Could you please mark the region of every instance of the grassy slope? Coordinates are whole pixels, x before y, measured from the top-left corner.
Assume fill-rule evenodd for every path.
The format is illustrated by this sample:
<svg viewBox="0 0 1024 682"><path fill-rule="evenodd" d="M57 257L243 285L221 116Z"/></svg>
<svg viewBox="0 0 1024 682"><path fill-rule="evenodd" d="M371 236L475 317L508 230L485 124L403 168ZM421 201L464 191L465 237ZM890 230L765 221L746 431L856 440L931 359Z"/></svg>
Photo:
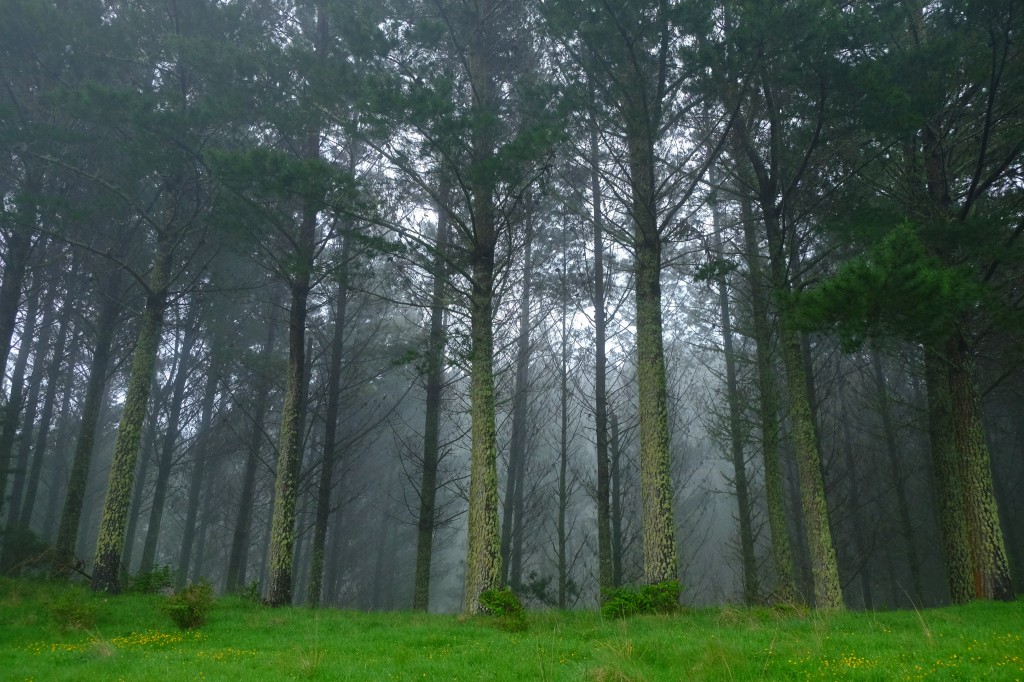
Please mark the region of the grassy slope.
<svg viewBox="0 0 1024 682"><path fill-rule="evenodd" d="M334 680L570 680L893 679L1024 680L1024 603L977 603L962 607L912 612L821 614L784 613L765 609L705 609L668 617L647 617L621 621L602 620L597 613L532 613L527 633L506 633L486 621L407 613L377 614L301 609L271 609L230 597L218 601L205 628L182 633L160 609L160 596L99 597L77 587L0 579L0 680L250 680L309 679ZM84 613L85 626L67 626Z"/></svg>

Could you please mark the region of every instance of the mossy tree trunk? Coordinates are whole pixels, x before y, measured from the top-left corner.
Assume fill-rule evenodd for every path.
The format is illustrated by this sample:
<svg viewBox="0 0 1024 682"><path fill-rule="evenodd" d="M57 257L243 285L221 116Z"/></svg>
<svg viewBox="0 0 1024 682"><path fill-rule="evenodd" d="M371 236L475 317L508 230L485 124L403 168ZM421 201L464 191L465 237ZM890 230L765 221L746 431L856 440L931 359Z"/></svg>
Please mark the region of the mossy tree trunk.
<svg viewBox="0 0 1024 682"><path fill-rule="evenodd" d="M268 552L268 588L266 600L271 607L289 605L292 601L292 578L294 555L298 470L300 457L305 368L305 334L307 306L314 252L313 248L316 225L316 212L306 210L300 230L296 267L290 284L291 294L289 320L289 357L286 376L284 400L280 418L278 456L275 480L275 494Z"/></svg>
<svg viewBox="0 0 1024 682"><path fill-rule="evenodd" d="M480 596L484 591L500 587L502 580L498 511L497 455L493 361L493 316L495 259L497 236L495 197L496 181L493 170L500 106L493 47L497 44L495 18L499 12L496 0L484 0L475 6L474 26L468 40L467 63L472 89L473 130L471 143L472 167L469 173L470 202L473 238L469 246L471 362L470 392L471 406L471 452L466 571L463 606L466 613L481 613Z"/></svg>
<svg viewBox="0 0 1024 682"><path fill-rule="evenodd" d="M426 611L429 606L430 586L436 514L437 474L439 461L441 405L443 389L446 330L444 320L447 270L446 265L448 237L447 206L439 206L435 241L436 255L434 262L430 315L430 327L426 363L427 382L425 400L424 436L422 470L420 485L420 503L417 527L417 540L413 603L413 610ZM448 195L447 187L441 187L439 194L443 201Z"/></svg>
<svg viewBox="0 0 1024 682"><path fill-rule="evenodd" d="M968 540L972 556L974 595L980 599L1012 600L1014 596L997 502L995 497L990 457L982 425L980 399L974 377L974 363L964 338L958 331L946 344L947 369L952 408L953 434L957 453L965 506Z"/></svg>
<svg viewBox="0 0 1024 682"><path fill-rule="evenodd" d="M800 505L806 531L814 595L814 606L818 609L841 609L844 605L836 554L833 542L825 493L820 448L813 418L808 378L806 373L800 336L795 323L793 305L789 298L791 291L790 269L796 265L787 256L791 251L796 236L791 229L785 235L782 217L776 212L774 182L770 179L761 183L761 209L767 232L769 259L773 289L778 298L779 343L785 375L788 411L800 485Z"/></svg>
<svg viewBox="0 0 1024 682"><path fill-rule="evenodd" d="M631 193L631 209L634 225L633 247L636 318L636 352L644 570L644 579L649 584L678 579L678 561L675 541L666 378L663 338L661 294L661 236L658 226L654 144L649 118L631 111L627 116L627 139Z"/></svg>
<svg viewBox="0 0 1024 682"><path fill-rule="evenodd" d="M164 319L171 264L170 245L165 235L160 235L157 244L157 254L149 277L146 301L135 346L122 418L119 425L99 530L91 585L93 591L120 592L120 566L139 450Z"/></svg>

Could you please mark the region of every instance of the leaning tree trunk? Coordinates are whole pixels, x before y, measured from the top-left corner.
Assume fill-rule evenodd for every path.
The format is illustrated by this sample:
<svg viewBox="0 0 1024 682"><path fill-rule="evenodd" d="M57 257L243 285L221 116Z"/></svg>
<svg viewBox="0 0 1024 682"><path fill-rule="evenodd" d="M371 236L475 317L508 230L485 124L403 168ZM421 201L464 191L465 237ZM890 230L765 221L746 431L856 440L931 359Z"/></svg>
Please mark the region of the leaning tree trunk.
<svg viewBox="0 0 1024 682"><path fill-rule="evenodd" d="M997 502L995 497L990 457L982 425L980 399L974 377L974 363L966 343L958 331L947 343L948 378L951 398L954 436L963 488L968 538L973 560L974 596L980 599L1012 600L1014 596Z"/></svg>
<svg viewBox="0 0 1024 682"><path fill-rule="evenodd" d="M25 193L26 201L18 201L15 224L6 240L6 248L3 261L3 278L0 284L0 371L5 371L11 350L11 343L16 325L26 271L32 247L32 236L36 226L36 207L31 199L38 191L38 182L33 171L26 168Z"/></svg>
<svg viewBox="0 0 1024 682"><path fill-rule="evenodd" d="M420 506L417 527L417 540L413 606L414 610L427 611L429 603L433 540L436 516L437 473L439 460L441 405L443 389L446 331L444 321L444 302L446 293L448 228L447 205L438 206L438 215L431 303L430 328L427 355L426 411L425 415L422 472L420 488ZM438 195L445 201L448 195L448 186L442 185Z"/></svg>
<svg viewBox="0 0 1024 682"><path fill-rule="evenodd" d="M146 302L134 351L123 415L118 430L97 542L96 555L91 584L93 591L120 592L120 565L137 461L166 308L171 259L166 239L161 235L157 245L157 255L150 274Z"/></svg>
<svg viewBox="0 0 1024 682"><path fill-rule="evenodd" d="M117 321L122 305L120 299L123 276L121 269L115 269L109 275L102 290L102 304L95 322L96 336L86 389L82 404L81 424L77 440L55 544L54 577L67 577L73 568L79 528L100 413L105 399L105 391Z"/></svg>

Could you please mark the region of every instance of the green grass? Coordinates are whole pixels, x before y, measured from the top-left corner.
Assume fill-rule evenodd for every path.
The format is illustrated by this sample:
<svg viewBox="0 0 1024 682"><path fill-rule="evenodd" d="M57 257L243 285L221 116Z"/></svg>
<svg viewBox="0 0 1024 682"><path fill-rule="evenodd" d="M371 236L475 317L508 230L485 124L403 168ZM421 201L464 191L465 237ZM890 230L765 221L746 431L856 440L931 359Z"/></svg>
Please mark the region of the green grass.
<svg viewBox="0 0 1024 682"><path fill-rule="evenodd" d="M983 603L926 611L824 614L766 609L721 608L686 611L679 615L639 617L623 621L602 619L596 612L531 613L527 632L507 633L485 619L406 613L362 613L303 609L271 609L236 598L218 599L204 628L180 631L161 608L164 598L153 596L102 597L77 586L0 579L0 680L26 680L302 680L664 680L861 679L1024 680L1024 603Z"/></svg>

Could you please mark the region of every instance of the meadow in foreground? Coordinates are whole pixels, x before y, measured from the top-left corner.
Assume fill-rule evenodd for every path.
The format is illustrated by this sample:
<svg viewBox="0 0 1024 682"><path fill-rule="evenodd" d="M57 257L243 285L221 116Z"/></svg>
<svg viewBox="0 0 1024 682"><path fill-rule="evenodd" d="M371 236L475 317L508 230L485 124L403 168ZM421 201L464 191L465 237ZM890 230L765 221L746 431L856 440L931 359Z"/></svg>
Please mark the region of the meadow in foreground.
<svg viewBox="0 0 1024 682"><path fill-rule="evenodd" d="M271 609L234 596L218 600L205 627L181 631L160 607L166 598L153 595L99 596L80 586L0 579L0 680L270 680L285 679L338 680L653 680L858 679L1024 680L1024 602L988 603L919 611L822 614L775 609L724 608L688 610L676 615L610 620L595 612L531 613L526 632L503 632L493 620L409 613L365 613L299 608Z"/></svg>

